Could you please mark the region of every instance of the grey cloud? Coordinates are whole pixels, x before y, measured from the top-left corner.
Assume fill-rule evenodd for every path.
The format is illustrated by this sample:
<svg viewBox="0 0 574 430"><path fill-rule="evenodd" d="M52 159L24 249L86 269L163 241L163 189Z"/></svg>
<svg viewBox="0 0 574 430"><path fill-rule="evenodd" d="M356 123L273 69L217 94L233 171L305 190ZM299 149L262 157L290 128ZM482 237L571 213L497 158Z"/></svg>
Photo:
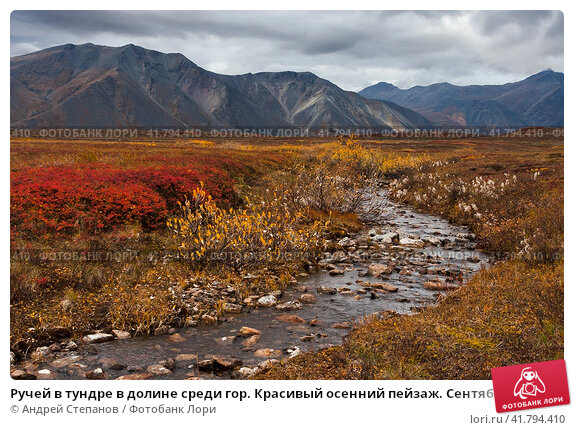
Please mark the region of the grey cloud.
<svg viewBox="0 0 574 430"><path fill-rule="evenodd" d="M552 11L507 11L506 13L502 14L496 11L486 11L480 15L478 20L484 32L489 33L493 33L504 32L505 27L510 24L521 23L520 28L527 32L539 24L539 22L552 14Z"/></svg>

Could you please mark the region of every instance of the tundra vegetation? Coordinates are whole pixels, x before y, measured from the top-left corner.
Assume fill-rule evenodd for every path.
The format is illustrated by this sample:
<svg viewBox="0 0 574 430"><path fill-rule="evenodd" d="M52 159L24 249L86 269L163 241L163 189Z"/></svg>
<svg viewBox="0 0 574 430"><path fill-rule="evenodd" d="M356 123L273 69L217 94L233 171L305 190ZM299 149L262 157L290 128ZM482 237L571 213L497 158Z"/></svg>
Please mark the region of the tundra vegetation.
<svg viewBox="0 0 574 430"><path fill-rule="evenodd" d="M392 198L466 226L476 234L480 245L499 261L438 302L407 315L385 313L365 317L356 323L343 345L301 355L259 374L258 378L358 379L362 378L489 379L491 367L563 357L563 139L547 131L534 137L506 136L451 140L421 139L277 139L250 137L235 140L85 141L12 138L11 147L11 346L22 351L46 343L56 328L63 328L76 337L97 329L121 329L136 334L152 333L157 326L216 323L228 310L220 295L231 288L240 301L252 295L288 288L302 272L311 270L325 249L325 240L343 237L362 228L357 212L374 188L386 184ZM191 285L209 293L209 300L191 302L185 292Z"/></svg>

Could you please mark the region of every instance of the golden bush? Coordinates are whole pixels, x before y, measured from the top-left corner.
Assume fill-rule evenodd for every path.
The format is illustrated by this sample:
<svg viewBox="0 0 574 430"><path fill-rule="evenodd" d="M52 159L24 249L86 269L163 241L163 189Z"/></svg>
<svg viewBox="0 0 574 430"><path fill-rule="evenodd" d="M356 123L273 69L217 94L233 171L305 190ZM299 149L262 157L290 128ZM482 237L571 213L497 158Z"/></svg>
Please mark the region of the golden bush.
<svg viewBox="0 0 574 430"><path fill-rule="evenodd" d="M327 222L316 221L311 224L303 224L303 212L290 210L283 197L275 193L271 194L267 200L261 199L255 202L247 199L245 207L239 209L218 207L206 193L202 186L194 191L192 196L181 203L181 215L168 220L167 224L182 256L193 262L198 262L202 264L224 264L236 269L246 270L250 267L272 267L277 264L286 265L311 258L323 245L322 233Z"/></svg>

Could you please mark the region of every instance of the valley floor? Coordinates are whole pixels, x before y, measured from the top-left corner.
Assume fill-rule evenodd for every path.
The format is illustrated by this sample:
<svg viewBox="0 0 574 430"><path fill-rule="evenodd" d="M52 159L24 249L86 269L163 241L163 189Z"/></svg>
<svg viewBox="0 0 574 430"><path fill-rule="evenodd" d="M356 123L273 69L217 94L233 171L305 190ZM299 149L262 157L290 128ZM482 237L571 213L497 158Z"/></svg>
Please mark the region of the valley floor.
<svg viewBox="0 0 574 430"><path fill-rule="evenodd" d="M299 278L316 268L325 251L338 252L340 239L364 228L356 213L369 191L385 182L392 199L467 227L476 234L478 245L498 260L433 306L421 307L412 314L377 313L358 321L341 345L277 362L255 376L268 379L488 379L491 367L563 357L563 139L544 129L541 134L452 140L302 139L179 140L124 142L13 139L11 143L11 348L15 365L28 354L36 364L25 371L31 374L54 353L70 346L70 341L81 346L86 333L121 331L131 336L196 325L217 324L233 314L262 306L258 299L277 291L286 291Z"/></svg>

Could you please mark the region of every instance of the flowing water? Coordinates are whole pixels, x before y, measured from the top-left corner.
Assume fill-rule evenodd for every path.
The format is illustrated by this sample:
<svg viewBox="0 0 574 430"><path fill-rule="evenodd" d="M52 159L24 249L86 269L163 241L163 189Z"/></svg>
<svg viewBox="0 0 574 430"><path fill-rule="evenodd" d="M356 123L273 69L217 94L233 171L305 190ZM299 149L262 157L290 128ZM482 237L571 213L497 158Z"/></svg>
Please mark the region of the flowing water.
<svg viewBox="0 0 574 430"><path fill-rule="evenodd" d="M411 312L414 308L434 304L442 292L426 289L423 284L429 281L446 280L459 285L488 263L488 257L475 249L472 237L465 228L452 225L440 218L419 213L386 198L383 189L373 196L373 200L382 203L371 211L370 221L363 233L351 239L357 242L354 247L325 258L323 266L331 264L346 271L341 275L333 276L326 270L319 270L299 280L296 286L288 288L278 303L294 300L304 293L314 294L316 302L291 311L281 311L274 308L244 308L242 313L227 318L217 325L203 325L179 329L178 335L148 336L99 344L89 352L81 350L61 353L58 357L67 357L73 364L59 367L47 363L40 366L49 369L51 377L70 379L80 378L82 373L102 366L108 378L114 378L138 371L145 372L147 367L168 359L176 359L176 365L171 373L154 377L158 379L184 379L195 375L205 378L231 378L231 372L198 371L197 362L215 355L243 361L243 366L255 366L268 358L286 358L294 351L313 351L342 342L349 329L345 327L365 316L382 311ZM397 232L400 239L411 238L415 243L403 245L396 243L384 245L379 249L368 248L368 244L381 239L380 233ZM249 349L241 343L246 339L238 336L238 331L243 325L261 331L260 340ZM382 279L366 275L368 266L373 263L389 265L394 269ZM397 292L382 292L356 282L383 283L398 287ZM295 315L303 319L306 323L292 324L275 319L281 315ZM319 294L318 287L331 287L340 290L335 294ZM198 360L181 361L182 354L197 354ZM262 348L275 350L271 357L262 357ZM109 363L122 363L110 368ZM308 325L314 319L317 325Z"/></svg>

